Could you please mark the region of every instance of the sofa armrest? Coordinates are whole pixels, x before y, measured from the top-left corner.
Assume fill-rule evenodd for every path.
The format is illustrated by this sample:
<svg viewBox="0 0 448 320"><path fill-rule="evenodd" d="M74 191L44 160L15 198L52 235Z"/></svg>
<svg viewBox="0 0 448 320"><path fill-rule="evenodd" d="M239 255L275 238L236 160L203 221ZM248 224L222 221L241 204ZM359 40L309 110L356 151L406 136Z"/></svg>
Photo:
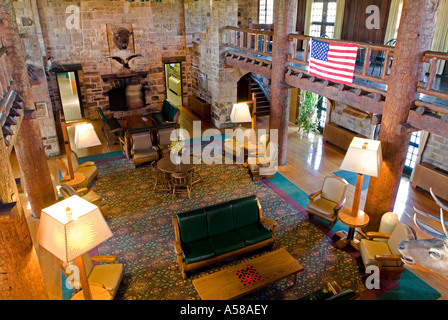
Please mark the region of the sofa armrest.
<svg viewBox="0 0 448 320"><path fill-rule="evenodd" d="M174 246L176 254L176 255L180 256L178 255L182 255L183 251L180 241L174 241Z"/></svg>
<svg viewBox="0 0 448 320"><path fill-rule="evenodd" d="M321 194L322 190L318 190L320 191L316 191L310 194L308 198L311 200L313 200L318 196Z"/></svg>
<svg viewBox="0 0 448 320"><path fill-rule="evenodd" d="M277 224L273 219L266 217L262 217L260 218L260 222L261 224L265 224L265 223L269 225L269 229L274 233L277 226Z"/></svg>

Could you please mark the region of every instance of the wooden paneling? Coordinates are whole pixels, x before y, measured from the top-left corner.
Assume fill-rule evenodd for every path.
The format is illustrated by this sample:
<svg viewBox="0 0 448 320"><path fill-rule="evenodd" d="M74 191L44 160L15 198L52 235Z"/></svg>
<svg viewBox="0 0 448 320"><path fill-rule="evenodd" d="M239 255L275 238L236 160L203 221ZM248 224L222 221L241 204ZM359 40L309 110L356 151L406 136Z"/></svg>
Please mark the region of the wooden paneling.
<svg viewBox="0 0 448 320"><path fill-rule="evenodd" d="M343 26L341 35L341 39L364 42L369 41L380 44L384 42L385 33L387 24L391 0L346 0L344 15ZM375 5L379 7L380 11L380 29L368 29L366 26L366 20L371 14L366 12L366 8L370 5Z"/></svg>

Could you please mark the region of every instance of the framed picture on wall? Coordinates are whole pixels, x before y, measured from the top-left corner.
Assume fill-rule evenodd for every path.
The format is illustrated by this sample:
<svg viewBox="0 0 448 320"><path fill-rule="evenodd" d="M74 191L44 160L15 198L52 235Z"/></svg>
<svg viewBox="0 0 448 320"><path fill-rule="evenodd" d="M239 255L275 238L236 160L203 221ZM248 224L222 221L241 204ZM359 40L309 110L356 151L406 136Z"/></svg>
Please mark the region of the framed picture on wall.
<svg viewBox="0 0 448 320"><path fill-rule="evenodd" d="M198 72L198 82L199 88L207 90L207 75L201 72Z"/></svg>
<svg viewBox="0 0 448 320"><path fill-rule="evenodd" d="M48 117L47 104L46 102L36 102L35 105L36 112L37 116L37 118L46 118Z"/></svg>

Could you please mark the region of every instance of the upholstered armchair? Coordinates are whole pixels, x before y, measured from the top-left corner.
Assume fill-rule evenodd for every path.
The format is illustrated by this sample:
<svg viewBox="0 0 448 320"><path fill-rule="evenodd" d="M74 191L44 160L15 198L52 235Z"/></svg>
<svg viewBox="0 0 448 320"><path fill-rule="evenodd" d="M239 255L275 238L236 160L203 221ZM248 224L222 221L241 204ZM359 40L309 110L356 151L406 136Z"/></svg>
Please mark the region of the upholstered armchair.
<svg viewBox="0 0 448 320"><path fill-rule="evenodd" d="M157 146L154 146L152 140L152 134L148 131L144 131L146 132L141 132L132 134L132 150L131 148L132 159L135 166L142 163L154 161L159 159L159 154Z"/></svg>
<svg viewBox="0 0 448 320"><path fill-rule="evenodd" d="M250 171L252 175L253 180L258 180L264 178L273 178L277 170L278 158L278 144L271 142L268 143L265 154L260 155L250 156L248 159L248 166Z"/></svg>
<svg viewBox="0 0 448 320"><path fill-rule="evenodd" d="M168 155L169 147L171 143L171 136L172 132L176 130L176 127L166 127L168 128L164 128L157 130L157 145L159 149L160 158ZM178 140L177 134L176 133L176 137L172 137L175 139L173 140Z"/></svg>
<svg viewBox="0 0 448 320"><path fill-rule="evenodd" d="M239 163L243 163L244 159L244 151L245 149L244 144L248 141L250 141L251 134L252 130L251 129L247 129L245 130L244 130L243 134L238 134L233 138L226 138L224 141L224 150L225 154L232 155L234 156L238 164Z"/></svg>
<svg viewBox="0 0 448 320"><path fill-rule="evenodd" d="M399 253L398 246L401 241L415 240L416 236L414 230L409 226L400 222L398 222L390 235L378 232L367 232L366 235L367 239L361 239L359 246L359 250L364 266L367 267L373 265L379 268L381 276L387 279L397 280L401 278L401 273L405 271L404 264ZM379 238L387 239L387 242L377 241Z"/></svg>
<svg viewBox="0 0 448 320"><path fill-rule="evenodd" d="M110 294L112 299L114 298L124 275L124 265L120 263L115 263L117 257L113 255L107 255L90 257L86 252L82 257L87 278L90 286L94 285L105 288ZM73 261L68 264L61 262L61 269L67 279L71 279L70 274L66 268L70 265L75 265ZM82 290L81 284L73 281L70 283L74 289L75 293L80 290ZM92 262L97 262L101 263L94 266Z"/></svg>
<svg viewBox="0 0 448 320"><path fill-rule="evenodd" d="M65 199L70 197L76 195L80 196L83 199L89 202L90 202L100 208L102 211L106 209L106 204L102 197L93 191L91 189L90 191L86 188L81 188L76 190L70 186L68 185L62 185L60 189L60 191L62 195Z"/></svg>
<svg viewBox="0 0 448 320"><path fill-rule="evenodd" d="M346 193L348 182L343 178L336 176L329 176L324 179L321 190L311 193L308 197L310 201L307 208L305 209L308 214L308 218L315 216L324 220L330 222L329 228L331 229L337 221L339 212L344 206L346 199Z"/></svg>
<svg viewBox="0 0 448 320"><path fill-rule="evenodd" d="M81 174L85 177L85 181L78 185L79 188L87 187L93 180L97 177L98 173L97 167L93 161L89 161L79 164L78 157L75 152L71 151L71 160L74 174ZM61 173L63 177L60 181L61 185L70 180L69 169L66 161L61 159L57 159L56 161L59 167Z"/></svg>
<svg viewBox="0 0 448 320"><path fill-rule="evenodd" d="M267 134L264 134L259 137L259 138L256 146L249 142L248 147L248 157L260 156L265 155L267 147L268 141L269 140Z"/></svg>

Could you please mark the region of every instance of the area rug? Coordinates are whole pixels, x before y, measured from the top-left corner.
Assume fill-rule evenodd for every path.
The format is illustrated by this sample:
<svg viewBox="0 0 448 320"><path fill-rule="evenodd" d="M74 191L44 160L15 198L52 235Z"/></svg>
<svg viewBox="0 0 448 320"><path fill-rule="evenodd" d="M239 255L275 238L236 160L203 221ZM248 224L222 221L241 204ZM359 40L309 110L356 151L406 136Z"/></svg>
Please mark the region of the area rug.
<svg viewBox="0 0 448 320"><path fill-rule="evenodd" d="M345 179L349 183L354 186L356 186L358 174L357 173L344 170L340 170L332 173L334 174ZM370 181L370 176L366 176L366 174L363 179L362 191L368 189Z"/></svg>
<svg viewBox="0 0 448 320"><path fill-rule="evenodd" d="M194 188L191 200L180 196L173 199L169 193L153 193L152 173L149 166L134 167L129 159L116 159L112 161L97 162L98 178L92 189L103 196L107 201L109 208L104 214L114 236L96 249L98 254L111 254L117 256L117 260L125 265L125 276L115 299L154 300L177 299L175 300L200 299L191 282L196 278L265 253L266 249L235 258L191 273L187 279L183 280L177 265L173 246L174 232L171 220L175 213L182 212L256 194L262 206L264 215L275 220L278 224L274 249L284 247L305 269L298 274L296 286L289 288L292 279L283 280L241 299L261 299L284 300L298 299L323 287L328 280L336 280L343 288L351 288L359 293L365 289L355 260L349 254L334 247L332 241L318 228L298 212L296 208L285 201L262 181L253 182L243 165L226 165L222 164L200 165L203 182Z"/></svg>

